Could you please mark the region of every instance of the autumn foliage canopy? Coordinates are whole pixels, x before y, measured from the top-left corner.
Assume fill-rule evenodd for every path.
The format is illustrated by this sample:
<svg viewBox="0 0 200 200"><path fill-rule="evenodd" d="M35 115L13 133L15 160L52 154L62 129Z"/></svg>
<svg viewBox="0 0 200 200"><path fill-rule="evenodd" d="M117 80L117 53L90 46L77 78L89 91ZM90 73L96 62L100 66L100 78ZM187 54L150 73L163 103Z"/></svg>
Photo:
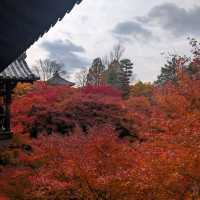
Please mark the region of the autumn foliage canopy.
<svg viewBox="0 0 200 200"><path fill-rule="evenodd" d="M156 85L141 83L131 86L129 98L123 99L120 92L108 86L78 88L71 88L60 86L49 86L43 83L37 83L33 85L19 85L16 90L12 107L12 129L15 134L11 145L0 152L0 196L13 200L106 200L200 200L200 81L198 77L191 76L183 70L176 73L178 77L176 84L169 82L163 85ZM196 60L194 65L198 67Z"/></svg>

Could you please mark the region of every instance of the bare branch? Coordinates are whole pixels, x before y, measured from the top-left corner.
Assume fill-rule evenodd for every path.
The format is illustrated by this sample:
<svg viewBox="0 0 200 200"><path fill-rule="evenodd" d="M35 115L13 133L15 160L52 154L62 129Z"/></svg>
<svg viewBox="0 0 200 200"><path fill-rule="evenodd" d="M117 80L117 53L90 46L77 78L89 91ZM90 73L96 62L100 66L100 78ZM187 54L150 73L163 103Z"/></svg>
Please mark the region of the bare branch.
<svg viewBox="0 0 200 200"><path fill-rule="evenodd" d="M36 75L40 77L41 80L46 81L52 77L55 73L57 73L65 75L67 74L66 70L64 68L64 64L62 63L60 63L55 60L48 59L42 60L41 59L37 61L37 65L33 66L33 69Z"/></svg>
<svg viewBox="0 0 200 200"><path fill-rule="evenodd" d="M87 82L88 69L87 71L87 69L85 69L81 70L81 71L76 73L75 76L76 81L78 86L81 87L82 87L86 86Z"/></svg>

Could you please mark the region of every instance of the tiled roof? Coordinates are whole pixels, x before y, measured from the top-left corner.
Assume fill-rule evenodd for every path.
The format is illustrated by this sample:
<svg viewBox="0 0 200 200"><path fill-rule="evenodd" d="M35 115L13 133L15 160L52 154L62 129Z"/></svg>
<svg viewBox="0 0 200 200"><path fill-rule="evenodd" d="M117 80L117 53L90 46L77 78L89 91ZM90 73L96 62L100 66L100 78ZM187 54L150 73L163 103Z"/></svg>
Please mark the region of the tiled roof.
<svg viewBox="0 0 200 200"><path fill-rule="evenodd" d="M0 0L0 25L1 29L0 40L0 73L7 66L12 62L17 59L17 57L29 48L33 43L53 26L54 26L56 22L64 17L66 13L70 12L76 3L80 3L82 0Z"/></svg>
<svg viewBox="0 0 200 200"><path fill-rule="evenodd" d="M63 85L70 86L74 86L75 84L69 81L68 81L60 76L57 72L53 77L48 80L47 81L48 84L53 85Z"/></svg>
<svg viewBox="0 0 200 200"><path fill-rule="evenodd" d="M31 71L26 62L24 55L17 59L17 60L12 63L5 69L0 73L0 79L9 79L19 81L34 81L38 79Z"/></svg>

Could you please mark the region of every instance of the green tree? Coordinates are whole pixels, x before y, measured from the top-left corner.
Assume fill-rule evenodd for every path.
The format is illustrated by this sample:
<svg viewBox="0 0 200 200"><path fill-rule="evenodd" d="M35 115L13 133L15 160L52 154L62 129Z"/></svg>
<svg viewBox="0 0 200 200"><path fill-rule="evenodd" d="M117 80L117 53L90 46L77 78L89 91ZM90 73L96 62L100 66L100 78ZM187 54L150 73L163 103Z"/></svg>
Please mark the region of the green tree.
<svg viewBox="0 0 200 200"><path fill-rule="evenodd" d="M161 73L158 77L155 83L159 85L162 85L166 83L167 82L169 82L176 83L178 79L177 71L178 67L177 62L177 55L173 55L169 57L171 58L167 60L167 64L165 64L165 66L161 68Z"/></svg>
<svg viewBox="0 0 200 200"><path fill-rule="evenodd" d="M133 63L128 59L124 59L120 61L115 60L108 66L108 70L105 71L105 78L106 76L105 82L108 84L118 88L121 90L122 90L124 96L127 96L129 93L129 88L130 82L133 72Z"/></svg>
<svg viewBox="0 0 200 200"><path fill-rule="evenodd" d="M130 59L124 59L120 61L120 63L122 74L121 72L120 77L121 87L124 94L124 96L128 96L130 88L130 84L131 78L133 74L133 64Z"/></svg>
<svg viewBox="0 0 200 200"><path fill-rule="evenodd" d="M200 79L200 44L196 39L192 38L187 38L189 39L189 43L191 47L191 52L193 56L192 57L190 60L190 62L187 68L186 67L186 72L188 73L191 78Z"/></svg>
<svg viewBox="0 0 200 200"><path fill-rule="evenodd" d="M108 84L118 88L121 89L121 87L120 76L123 71L121 69L120 63L116 60L114 60L108 67L108 68L105 73L106 75L104 76L106 76L105 80L106 78L105 82Z"/></svg>
<svg viewBox="0 0 200 200"><path fill-rule="evenodd" d="M130 84L131 78L133 74L133 64L130 59L124 59L120 61L121 70L123 71L122 78L121 80L123 84L131 85Z"/></svg>

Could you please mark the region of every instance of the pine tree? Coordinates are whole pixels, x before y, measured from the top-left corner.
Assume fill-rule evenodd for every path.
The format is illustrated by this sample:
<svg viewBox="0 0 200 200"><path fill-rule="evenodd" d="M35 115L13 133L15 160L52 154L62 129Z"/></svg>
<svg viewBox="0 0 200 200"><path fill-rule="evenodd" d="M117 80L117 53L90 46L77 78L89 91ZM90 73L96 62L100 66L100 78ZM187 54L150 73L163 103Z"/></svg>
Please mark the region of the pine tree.
<svg viewBox="0 0 200 200"><path fill-rule="evenodd" d="M158 77L156 82L155 83L159 85L162 85L166 83L167 82L169 82L176 83L178 79L177 72L178 67L177 62L177 56L173 55L171 60L168 60L164 67L161 68L161 73Z"/></svg>
<svg viewBox="0 0 200 200"><path fill-rule="evenodd" d="M120 65L123 72L121 79L122 83L125 84L129 85L130 83L130 78L132 77L133 73L133 62L132 64L131 60L127 59L124 59L120 61Z"/></svg>
<svg viewBox="0 0 200 200"><path fill-rule="evenodd" d="M127 96L129 94L129 90L130 80L133 74L133 62L132 64L131 60L127 59L124 59L120 61L120 64L122 73L120 75L121 88L125 96Z"/></svg>

